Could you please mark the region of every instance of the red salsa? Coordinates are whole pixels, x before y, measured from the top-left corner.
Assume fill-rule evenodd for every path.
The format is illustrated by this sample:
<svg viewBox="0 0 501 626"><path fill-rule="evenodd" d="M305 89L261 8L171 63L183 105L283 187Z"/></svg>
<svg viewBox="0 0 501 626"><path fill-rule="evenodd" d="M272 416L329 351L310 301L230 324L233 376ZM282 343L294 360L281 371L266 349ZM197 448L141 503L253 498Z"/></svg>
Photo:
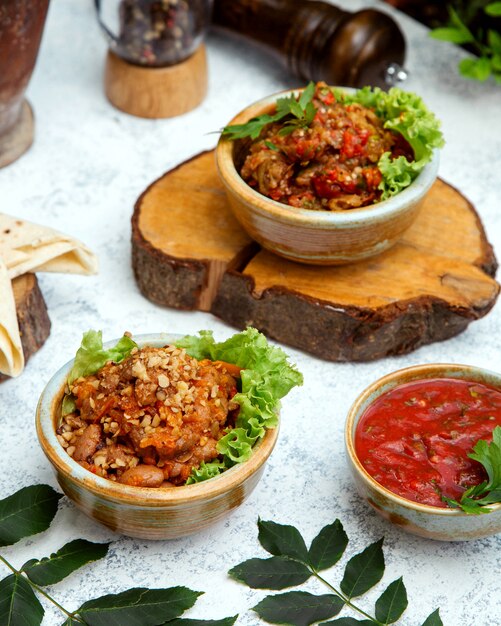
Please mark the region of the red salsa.
<svg viewBox="0 0 501 626"><path fill-rule="evenodd" d="M400 385L382 395L370 405L360 419L355 433L355 445L357 456L368 473L379 483L399 496L423 504L440 507L447 507L441 495L458 500L466 489L487 479L487 475L482 465L468 457L477 441L481 439L491 441L494 428L501 423L501 392L488 386L476 382L445 378L414 381Z"/></svg>

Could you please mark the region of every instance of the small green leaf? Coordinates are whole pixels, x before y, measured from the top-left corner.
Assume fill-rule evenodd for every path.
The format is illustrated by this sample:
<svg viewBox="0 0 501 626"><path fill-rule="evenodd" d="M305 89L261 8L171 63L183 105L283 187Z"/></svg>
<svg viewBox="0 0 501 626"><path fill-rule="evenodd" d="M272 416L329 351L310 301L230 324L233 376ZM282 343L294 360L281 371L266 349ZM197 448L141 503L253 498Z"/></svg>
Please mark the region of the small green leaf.
<svg viewBox="0 0 501 626"><path fill-rule="evenodd" d="M68 415L76 410L76 406L75 397L69 394L66 394L63 399L61 407L61 413L62 417Z"/></svg>
<svg viewBox="0 0 501 626"><path fill-rule="evenodd" d="M494 53L501 55L501 34L495 30L489 29L487 35L488 43Z"/></svg>
<svg viewBox="0 0 501 626"><path fill-rule="evenodd" d="M307 626L337 615L345 604L339 597L329 594L318 596L305 592L294 591L288 593L269 596L264 599L257 605L253 609L261 619L273 624L286 624L292 626Z"/></svg>
<svg viewBox="0 0 501 626"><path fill-rule="evenodd" d="M491 66L494 73L499 72L501 72L501 53L497 54L492 57L491 58Z"/></svg>
<svg viewBox="0 0 501 626"><path fill-rule="evenodd" d="M375 615L377 620L384 624L391 624L397 621L403 613L407 607L408 603L406 590L403 581L402 576L400 578L392 582L381 595L376 602L375 607Z"/></svg>
<svg viewBox="0 0 501 626"><path fill-rule="evenodd" d="M0 501L0 546L11 545L23 538L45 531L50 525L57 511L58 502L62 495L57 493L52 487L43 484L30 486L21 489L12 495Z"/></svg>
<svg viewBox="0 0 501 626"><path fill-rule="evenodd" d="M501 2L495 2L488 4L484 9L487 14L491 16L497 17L501 17Z"/></svg>
<svg viewBox="0 0 501 626"><path fill-rule="evenodd" d="M430 33L430 37L440 40L445 41L451 42L457 44L461 44L470 43L474 41L473 35L467 29L465 30L452 27L443 27L434 29Z"/></svg>
<svg viewBox="0 0 501 626"><path fill-rule="evenodd" d="M373 626L374 622L366 619L360 620L350 617L342 617L328 622L324 622L320 625L323 626Z"/></svg>
<svg viewBox="0 0 501 626"><path fill-rule="evenodd" d="M344 552L348 543L348 538L340 521L335 519L335 522L329 525L324 527L313 541L309 551L309 560L312 567L317 571L321 571L332 567L340 558Z"/></svg>
<svg viewBox="0 0 501 626"><path fill-rule="evenodd" d="M54 584L62 580L74 571L86 564L100 559L106 556L110 544L99 544L80 539L69 542L58 551L50 555L50 557L39 560L33 559L24 564L22 568L30 580L39 585L44 586Z"/></svg>
<svg viewBox="0 0 501 626"><path fill-rule="evenodd" d="M467 58L461 60L458 67L461 75L467 78L481 81L485 81L490 76L491 68L489 59L485 57L481 57L477 59Z"/></svg>
<svg viewBox="0 0 501 626"><path fill-rule="evenodd" d="M273 143L271 141L265 140L264 142L265 146L269 148L271 150L277 152L281 150Z"/></svg>
<svg viewBox="0 0 501 626"><path fill-rule="evenodd" d="M365 550L351 558L346 566L343 579L341 583L341 589L349 598L356 597L363 594L380 581L384 573L385 565L382 547L384 539L380 540L368 546Z"/></svg>
<svg viewBox="0 0 501 626"><path fill-rule="evenodd" d="M315 83L312 81L310 81L306 88L303 91L300 97L299 102L300 108L305 112L306 108L311 102L315 92Z"/></svg>
<svg viewBox="0 0 501 626"><path fill-rule="evenodd" d="M299 561L308 564L308 551L303 538L300 533L295 527L288 525L283 525L270 521L265 521L259 520L258 525L259 531L258 538L263 548L274 556L285 556Z"/></svg>
<svg viewBox="0 0 501 626"><path fill-rule="evenodd" d="M24 577L20 575L13 574L0 581L0 624L3 626L40 626L44 615L44 609L35 595L31 587Z"/></svg>
<svg viewBox="0 0 501 626"><path fill-rule="evenodd" d="M439 609L436 609L433 613L428 616L428 617L422 625L423 626L443 626L443 623L440 617L439 613Z"/></svg>
<svg viewBox="0 0 501 626"><path fill-rule="evenodd" d="M110 594L85 602L76 612L90 626L155 626L178 617L185 611L193 606L201 593L189 589L185 587L175 587L166 589L133 588L118 594Z"/></svg>
<svg viewBox="0 0 501 626"><path fill-rule="evenodd" d="M238 617L238 615L234 616L220 619L213 620L195 619L191 619L181 618L172 620L164 624L163 626L233 626Z"/></svg>
<svg viewBox="0 0 501 626"><path fill-rule="evenodd" d="M451 4L448 4L447 8L450 20L451 25L459 29L463 29L467 28L466 24L462 20L458 13Z"/></svg>
<svg viewBox="0 0 501 626"><path fill-rule="evenodd" d="M246 584L251 588L279 590L301 584L310 578L311 573L305 565L297 561L281 557L275 556L268 559L250 559L243 562L233 568L228 572L231 577Z"/></svg>
<svg viewBox="0 0 501 626"><path fill-rule="evenodd" d="M489 482L485 489L489 491L501 487L501 426L496 426L492 435L493 439L490 445L487 441L480 439L473 448L473 453L468 454L469 458L477 461L485 467L489 478Z"/></svg>

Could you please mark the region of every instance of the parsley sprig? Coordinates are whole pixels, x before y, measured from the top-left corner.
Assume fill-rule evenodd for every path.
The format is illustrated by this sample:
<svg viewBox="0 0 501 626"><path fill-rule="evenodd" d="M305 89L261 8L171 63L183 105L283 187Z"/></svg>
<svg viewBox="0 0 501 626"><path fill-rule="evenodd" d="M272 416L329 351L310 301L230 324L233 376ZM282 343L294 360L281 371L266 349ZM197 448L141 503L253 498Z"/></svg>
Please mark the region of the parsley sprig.
<svg viewBox="0 0 501 626"><path fill-rule="evenodd" d="M443 500L447 502L452 508L459 508L468 514L484 514L490 512L489 505L501 502L501 426L497 426L493 432L493 439L490 444L484 440L479 440L473 448L473 453L468 454L469 458L477 461L483 465L488 475L488 480L469 488L463 493L460 502L443 496Z"/></svg>
<svg viewBox="0 0 501 626"><path fill-rule="evenodd" d="M270 124L287 118L283 127L278 133L281 137L291 134L296 128L305 128L309 126L315 117L316 109L312 101L315 90L315 84L311 81L303 91L298 100L293 94L288 97L279 98L276 103L276 113L272 115L268 114L264 114L251 119L247 123L227 126L222 131L222 135L231 140L243 139L249 137L252 139L257 139L265 127Z"/></svg>

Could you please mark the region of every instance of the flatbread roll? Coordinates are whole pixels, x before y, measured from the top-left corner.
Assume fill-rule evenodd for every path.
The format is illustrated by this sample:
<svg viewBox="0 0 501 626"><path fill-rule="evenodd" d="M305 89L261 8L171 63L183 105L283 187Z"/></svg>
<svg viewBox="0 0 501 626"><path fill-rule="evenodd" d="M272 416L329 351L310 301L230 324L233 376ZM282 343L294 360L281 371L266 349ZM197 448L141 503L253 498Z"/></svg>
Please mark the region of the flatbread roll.
<svg viewBox="0 0 501 626"><path fill-rule="evenodd" d="M97 257L78 240L52 229L16 218L0 212L0 372L8 376L15 377L22 372L24 365L24 357L19 330L12 284L13 279L29 272L55 272L81 274L95 274L98 269Z"/></svg>
<svg viewBox="0 0 501 626"><path fill-rule="evenodd" d="M4 373L10 376L18 376L24 368L24 357L18 325L15 303L11 280L9 276L5 265L0 257L0 372Z"/></svg>
<svg viewBox="0 0 501 626"><path fill-rule="evenodd" d="M93 253L79 241L50 228L18 219L12 216L0 213L0 255L3 259L11 279L26 273L39 271L81 274L95 274L98 269L97 259Z"/></svg>

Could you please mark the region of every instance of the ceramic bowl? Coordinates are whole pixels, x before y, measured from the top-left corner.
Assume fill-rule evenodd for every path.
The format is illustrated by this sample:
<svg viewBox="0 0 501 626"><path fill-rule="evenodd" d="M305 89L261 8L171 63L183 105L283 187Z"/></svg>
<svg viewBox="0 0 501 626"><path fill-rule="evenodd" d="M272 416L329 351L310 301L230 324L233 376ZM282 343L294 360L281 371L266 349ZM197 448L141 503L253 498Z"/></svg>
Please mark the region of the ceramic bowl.
<svg viewBox="0 0 501 626"><path fill-rule="evenodd" d="M453 364L430 364L411 367L394 372L378 380L362 392L350 409L345 426L345 442L349 466L354 478L358 492L379 514L405 531L427 538L444 541L464 541L476 539L501 532L501 504L491 505L491 513L479 515L468 515L459 510L419 504L399 496L390 491L377 482L365 469L357 457L354 444L354 438L356 427L360 418L367 408L381 395L398 385L416 380L441 377L455 378L487 384L501 391L501 375L478 367Z"/></svg>
<svg viewBox="0 0 501 626"><path fill-rule="evenodd" d="M241 177L237 168L241 162L245 147L241 141L231 141L221 136L216 149L216 158L219 175L225 187L230 206L235 216L248 234L266 249L288 259L308 264L329 265L347 264L377 255L394 245L415 220L425 196L436 179L439 165L439 155L437 151L418 177L409 187L390 199L362 208L337 212L297 209L270 199L250 187ZM245 123L254 117L272 110L278 97L301 93L301 90L292 90L272 95L257 102L246 108L230 121L229 125Z"/></svg>
<svg viewBox="0 0 501 626"><path fill-rule="evenodd" d="M265 464L275 445L278 435L278 429L269 429L262 440L256 445L249 461L228 470L219 476L201 483L166 489L159 488L153 489L126 486L94 475L83 468L66 453L57 440L55 431L59 420L61 402L68 373L73 364L71 360L55 374L44 389L38 404L36 415L37 434L43 450L53 467L59 484L64 492L85 514L111 529L125 535L148 539L171 539L195 533L222 519L243 502L254 489L263 473ZM179 339L181 335L153 334L133 337L140 346L162 347ZM109 342L109 347L117 342Z"/></svg>

